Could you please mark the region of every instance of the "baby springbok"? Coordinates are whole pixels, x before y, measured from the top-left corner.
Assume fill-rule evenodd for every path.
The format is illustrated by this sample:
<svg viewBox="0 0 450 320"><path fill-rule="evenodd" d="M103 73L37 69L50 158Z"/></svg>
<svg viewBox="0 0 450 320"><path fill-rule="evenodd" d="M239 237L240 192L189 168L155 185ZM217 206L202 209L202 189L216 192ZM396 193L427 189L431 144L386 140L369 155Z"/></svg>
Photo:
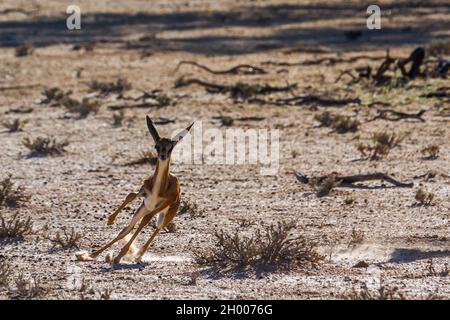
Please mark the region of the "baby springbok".
<svg viewBox="0 0 450 320"><path fill-rule="evenodd" d="M136 231L121 250L119 254L113 261L114 264L118 264L124 255L128 253L134 240L155 215L159 213L155 230L148 241L140 248L136 255L136 260L140 261L143 255L158 233L172 221L176 214L180 204L180 191L178 178L170 173L169 169L172 150L176 145L189 131L193 125L193 123L176 135L174 139L162 138L159 135L151 119L147 116L147 126L154 141L158 157L156 168L154 174L144 182L138 193L130 193L119 208L108 218L108 225L112 225L118 214L130 203L138 197L144 197L143 202L134 214L130 224L121 231L117 237L98 250L90 254L84 253L77 254L78 260L87 261L95 259L104 251L118 241L127 237L140 220L140 223Z"/></svg>

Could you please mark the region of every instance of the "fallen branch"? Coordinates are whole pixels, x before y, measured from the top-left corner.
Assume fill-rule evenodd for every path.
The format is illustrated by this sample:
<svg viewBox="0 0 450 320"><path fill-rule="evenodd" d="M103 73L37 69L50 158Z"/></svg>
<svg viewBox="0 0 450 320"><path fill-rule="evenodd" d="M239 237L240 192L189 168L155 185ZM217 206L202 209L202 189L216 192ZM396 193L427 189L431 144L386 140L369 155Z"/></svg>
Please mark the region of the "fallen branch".
<svg viewBox="0 0 450 320"><path fill-rule="evenodd" d="M180 61L175 70L174 69L174 73L179 69L181 65L186 64L195 66L200 68L212 74L220 75L227 74L241 74L248 75L264 74L268 73L264 70L260 68L251 65L245 64L241 64L236 66L229 69L216 71L209 68L194 61Z"/></svg>
<svg viewBox="0 0 450 320"><path fill-rule="evenodd" d="M450 98L450 87L440 87L435 91L420 95L420 97L429 98Z"/></svg>
<svg viewBox="0 0 450 320"><path fill-rule="evenodd" d="M276 92L281 92L290 91L295 88L296 88L297 84L288 84L285 86L273 86L266 84L250 84L239 82L234 85L223 85L209 82L194 78L185 79L182 77L177 80L175 84L175 88L187 86L194 84L197 84L206 88L207 91L211 93L230 93L232 97L248 97L260 94L262 95Z"/></svg>
<svg viewBox="0 0 450 320"><path fill-rule="evenodd" d="M38 11L37 9L28 11L24 9L18 8L7 8L9 9L0 10L0 15L4 15L12 13L21 13L25 15L29 15L33 14L33 13Z"/></svg>
<svg viewBox="0 0 450 320"><path fill-rule="evenodd" d="M18 90L24 89L28 89L33 88L40 87L43 85L39 84L29 84L31 85L13 86L0 87L0 91Z"/></svg>
<svg viewBox="0 0 450 320"><path fill-rule="evenodd" d="M372 119L367 121L367 122L371 122L377 120L377 119L381 119L389 121L399 121L405 119L416 119L422 122L426 122L425 121L422 117L426 110L422 110L416 113L411 114L397 111L392 109L384 109L380 110L376 110L378 111L378 115L377 115Z"/></svg>
<svg viewBox="0 0 450 320"><path fill-rule="evenodd" d="M300 95L289 98L281 98L273 100L266 100L258 98L250 99L249 102L261 104L265 104L281 106L295 106L308 105L313 104L327 107L334 106L344 106L351 103L360 104L361 102L359 98L349 98L339 99L314 95Z"/></svg>
<svg viewBox="0 0 450 320"><path fill-rule="evenodd" d="M144 108L161 108L162 106L158 103L153 103L143 102L145 103L141 103L130 105L112 105L107 107L109 108L107 109L116 111L117 110L121 110L131 108L139 108L137 109Z"/></svg>
<svg viewBox="0 0 450 320"><path fill-rule="evenodd" d="M306 66L319 65L323 64L331 66L340 63L351 63L355 62L359 60L381 60L385 57L373 57L365 55L361 55L346 59L342 58L327 57L314 60L307 60L299 62L294 63L284 62L270 61L266 61L261 64L265 65L286 66Z"/></svg>
<svg viewBox="0 0 450 320"><path fill-rule="evenodd" d="M345 176L335 176L331 175L311 178L299 172L294 171L294 174L298 181L305 184L310 184L313 180L316 184L320 184L331 177L332 177L337 184L336 187L339 187L351 185L355 183L369 181L377 180L386 181L392 184L397 187L404 188L412 188L414 184L412 183L405 183L397 180L384 173L378 173L357 175Z"/></svg>

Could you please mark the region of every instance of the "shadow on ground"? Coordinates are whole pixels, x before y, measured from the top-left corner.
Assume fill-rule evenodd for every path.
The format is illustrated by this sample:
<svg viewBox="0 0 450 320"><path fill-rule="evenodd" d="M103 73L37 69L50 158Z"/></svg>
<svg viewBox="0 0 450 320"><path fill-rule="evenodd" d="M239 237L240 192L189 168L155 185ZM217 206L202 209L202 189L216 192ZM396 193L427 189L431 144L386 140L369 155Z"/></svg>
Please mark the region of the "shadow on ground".
<svg viewBox="0 0 450 320"><path fill-rule="evenodd" d="M406 263L413 262L417 260L421 260L442 257L450 257L450 250L437 250L425 251L417 249L397 248L392 253L390 258L388 262L395 263Z"/></svg>
<svg viewBox="0 0 450 320"><path fill-rule="evenodd" d="M394 28L383 28L379 30L368 30L365 25L366 13L366 5L338 3L330 4L317 4L275 5L260 7L241 6L229 12L213 11L174 12L161 14L143 13L136 14L86 13L82 15L82 30L70 31L66 29L66 15L45 17L37 15L29 17L25 20L0 22L0 47L15 47L25 43L31 43L37 47L66 43L70 44L92 42L118 43L129 49L149 48L154 51L183 51L213 55L241 54L280 48L290 48L302 45L322 45L338 51L351 50L369 50L373 48L423 44L433 40L450 38L445 32L450 29L450 21L445 22L432 20L431 14L450 14L450 7L446 1L398 1L382 6L382 14L387 14L392 21L411 16L410 23ZM247 27L251 32L247 35L227 35L181 36L164 38L150 37L145 40L128 42L124 39L128 36L150 34L166 31L205 31L217 28L230 28L233 27ZM353 19L349 23L339 26L335 24L331 28L326 23L338 19ZM313 22L318 26L314 28L299 27L285 28L291 24ZM272 34L257 35L257 28L271 28ZM349 30L358 36L349 37ZM283 30L276 29L283 26Z"/></svg>

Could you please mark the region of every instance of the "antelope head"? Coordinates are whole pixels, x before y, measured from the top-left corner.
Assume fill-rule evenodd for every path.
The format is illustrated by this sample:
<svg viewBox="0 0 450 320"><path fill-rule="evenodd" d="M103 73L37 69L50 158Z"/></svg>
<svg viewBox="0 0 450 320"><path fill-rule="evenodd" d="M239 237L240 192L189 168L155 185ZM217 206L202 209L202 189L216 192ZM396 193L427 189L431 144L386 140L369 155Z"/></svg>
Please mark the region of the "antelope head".
<svg viewBox="0 0 450 320"><path fill-rule="evenodd" d="M193 123L186 128L179 132L173 139L165 138L161 138L159 134L150 117L148 115L146 118L147 122L147 126L150 133L155 143L155 148L157 152L159 161L164 161L170 158L173 149L176 145L183 137L187 135L194 123Z"/></svg>

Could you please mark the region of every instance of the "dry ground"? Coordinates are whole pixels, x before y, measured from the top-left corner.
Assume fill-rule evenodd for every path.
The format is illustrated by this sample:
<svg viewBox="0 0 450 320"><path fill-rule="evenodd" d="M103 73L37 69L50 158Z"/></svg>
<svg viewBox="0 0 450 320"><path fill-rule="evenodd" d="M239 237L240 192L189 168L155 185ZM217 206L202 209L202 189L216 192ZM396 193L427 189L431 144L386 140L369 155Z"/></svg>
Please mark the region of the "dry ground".
<svg viewBox="0 0 450 320"><path fill-rule="evenodd" d="M382 31L370 31L365 28L365 4L360 2L256 1L122 1L76 1L82 8L82 31L70 32L65 29L65 5L60 1L5 1L0 4L0 10L20 7L31 13L0 13L0 116L2 121L18 118L27 121L22 132L1 133L0 179L11 173L15 185L23 185L32 198L19 208L0 207L1 216L8 218L18 211L22 218L32 217L34 232L20 241L1 241L0 254L11 263L14 278L21 272L27 277L38 276L51 299L97 297L111 288L113 298L161 299L238 298L261 299L337 298L346 296L366 283L375 291L380 281L389 288L397 287L406 298L450 298L450 275L429 272L430 258L438 272L450 262L449 100L420 98L421 94L449 84L447 79L417 79L400 88L366 87L360 84L347 85L348 77L336 82L339 71L369 64L375 67L382 61L360 60L356 62L293 67L264 65L267 60L292 62L338 56L348 58L357 55L383 56L388 48L393 57L405 57L418 45L426 46L434 40L450 40L450 9L445 1L426 1L420 6L411 1L382 1ZM128 208L113 227L106 227L106 217L117 207L128 192L136 190L153 169L150 165L121 166L153 146L145 125L145 114L176 119L176 123L158 127L165 135L195 120L203 122L203 127L225 129L212 117L220 115L265 117L262 122L234 122L238 128L278 128L280 132L280 171L276 176L260 176L258 166L242 165L227 166L176 164L171 169L181 179L182 197L195 203L203 214L193 217L186 214L175 217L176 233L163 232L145 257L144 264L125 264L113 272L104 261L82 263L75 260L75 249L54 249L45 235L54 236L63 226L83 234L80 249L88 250L106 242L123 229L136 205ZM326 259L318 267L289 272L216 274L193 263L192 251L212 246L212 233L219 229L252 233L258 225L267 225L282 220L294 220L299 227L297 232L317 241ZM177 103L163 108L126 109L123 127L112 127L112 113L107 106L133 102L119 100L115 94L102 99L100 111L81 120L69 116L64 108L39 104L44 88L58 86L78 99L88 94L90 80L113 81L120 77L127 78L133 87L125 96L137 95L142 90L160 89ZM334 97L360 97L361 103L342 107L300 106L269 106L233 100L226 94L210 94L197 85L174 89L175 80L182 75L220 83L233 84L239 82L276 84L297 83L294 94L327 92ZM325 197L317 197L310 187L297 182L293 174L294 169L312 175L385 172L401 180L414 182L414 188L382 188L378 182L369 183L367 188L338 188ZM372 133L381 132L410 132L407 138L385 158L377 161L361 160L356 144L368 141ZM60 156L30 157L22 142L25 137L49 136L68 141L67 152ZM318 128L313 116L326 110L355 117L362 123L356 133L330 133L330 128ZM191 66L184 66L174 73L179 60L193 60L216 69L225 69L241 63L250 63L267 69L266 75L213 75ZM398 122L379 120L367 123L377 112L367 105L374 101L383 101L402 112L415 112L425 108L424 122L403 120ZM420 186L432 191L435 197L431 206L417 206L413 195ZM425 161L420 150L434 144L440 147L439 158ZM32 55L15 58L15 47L31 42L35 49ZM80 293L71 283L82 278L95 292ZM72 50L73 44L96 41L93 51ZM362 30L362 36L355 40L346 39L344 30ZM351 244L353 230L364 233L363 243ZM20 106L32 107L31 113L13 113ZM152 231L150 226L137 241L144 242ZM12 297L7 289L0 287L0 298ZM200 272L196 284L189 284L194 272ZM367 268L353 268L361 260L369 264ZM255 223L242 229L241 218ZM436 173L432 179L419 178L430 172ZM320 47L325 53L309 52ZM356 199L351 205L344 202L349 198Z"/></svg>

